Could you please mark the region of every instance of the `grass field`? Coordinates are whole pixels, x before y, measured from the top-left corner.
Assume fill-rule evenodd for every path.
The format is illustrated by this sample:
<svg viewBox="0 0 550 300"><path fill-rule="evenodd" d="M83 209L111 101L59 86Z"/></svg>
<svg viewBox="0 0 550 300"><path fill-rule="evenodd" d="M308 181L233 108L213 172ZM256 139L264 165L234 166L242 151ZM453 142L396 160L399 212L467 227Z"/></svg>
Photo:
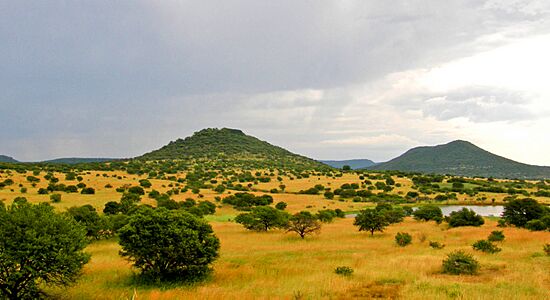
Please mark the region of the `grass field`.
<svg viewBox="0 0 550 300"><path fill-rule="evenodd" d="M218 202L217 214L206 217L221 241L220 257L213 265L214 272L206 282L192 286L143 287L132 283L133 271L129 263L118 255L119 247L115 239L94 242L85 249L93 256L77 284L65 289L51 289L47 291L62 299L349 299L357 298L456 299L550 299L550 257L544 255L542 245L550 242L550 232L531 232L525 229L503 228L506 240L498 245L503 250L495 255L472 251L471 244L477 240L486 238L491 231L497 229L495 218L486 218L486 224L478 228L468 227L450 229L444 224L438 225L432 222L418 222L408 218L402 223L390 226L384 233L378 233L371 237L368 233L358 232L351 219L337 219L334 223L324 225L320 234L302 240L296 235L279 231L260 233L247 231L242 226L231 221L239 212ZM327 201L322 195L294 194L318 184L335 189L345 183L361 183L357 174L345 174L341 177L314 177L298 179L283 178L287 193L272 194L274 202L285 201L289 212L304 210L315 211L326 208L356 211L375 204L336 199ZM62 202L51 204L60 212L70 207L91 204L100 212L107 201L119 201L121 194L114 189L126 185L138 185L138 179L146 178L119 172L91 172L83 175L82 182L96 190L96 195L83 195L79 193L62 193ZM454 276L441 274L441 264L446 255L457 248L474 254L481 264L480 274L476 276ZM2 179L11 178L15 184L0 190L0 200L10 203L15 197L22 196L33 202L49 202L49 195L37 195L37 189L48 185L43 179L34 188L25 180L29 174L1 174ZM172 196L177 202L189 198L214 201L216 196L223 197L235 191L227 191L221 195L209 189L202 189L199 196L189 191ZM397 232L409 232L413 237L412 245L402 248L395 244L394 237ZM402 195L411 190L412 182L407 178L395 178L395 182L402 184L391 192ZM176 184L172 181L152 179L153 189L163 192L170 190ZM261 194L279 186L280 182L273 180L268 183L259 183L252 186ZM334 269L339 266L348 266L354 269L353 275L348 277L335 274ZM480 203L473 197L461 194L458 201L443 203ZM429 241L437 241L447 245L442 251L429 248ZM489 199L494 198L500 204L505 194L482 193ZM64 174L56 174L62 184L75 184L79 182L64 180ZM155 201L144 196L142 203L155 205ZM548 203L548 198L538 197L539 202ZM21 193L19 184L28 189L26 193Z"/></svg>

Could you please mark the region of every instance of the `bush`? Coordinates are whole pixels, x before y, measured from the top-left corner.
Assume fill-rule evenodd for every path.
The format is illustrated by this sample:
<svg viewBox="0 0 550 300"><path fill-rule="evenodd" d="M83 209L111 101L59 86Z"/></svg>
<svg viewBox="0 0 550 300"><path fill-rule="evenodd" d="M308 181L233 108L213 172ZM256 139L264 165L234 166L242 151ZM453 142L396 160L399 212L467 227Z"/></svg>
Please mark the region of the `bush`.
<svg viewBox="0 0 550 300"><path fill-rule="evenodd" d="M446 246L445 245L440 243L436 241L429 241L429 246L434 249L442 249Z"/></svg>
<svg viewBox="0 0 550 300"><path fill-rule="evenodd" d="M345 266L340 266L336 268L334 272L339 275L346 276L350 276L352 275L354 271L351 267Z"/></svg>
<svg viewBox="0 0 550 300"><path fill-rule="evenodd" d="M412 237L410 234L406 233L398 232L395 237L395 240L398 245L402 247L404 247L412 243Z"/></svg>
<svg viewBox="0 0 550 300"><path fill-rule="evenodd" d="M471 226L480 226L484 224L484 220L482 216L476 214L475 211L465 208L461 209L463 210L455 211L451 212L449 216L448 221L450 227Z"/></svg>
<svg viewBox="0 0 550 300"><path fill-rule="evenodd" d="M420 207L412 213L415 220L429 221L432 220L436 221L437 223L441 223L443 219L443 215L441 210L440 207L433 205L427 205Z"/></svg>
<svg viewBox="0 0 550 300"><path fill-rule="evenodd" d="M142 208L131 217L128 224L120 230L121 255L128 258L136 268L140 270L143 277L148 280L159 281L171 281L178 280L193 281L203 278L210 270L209 265L217 258L220 245L219 239L214 235L212 228L206 221L181 210L174 210Z"/></svg>
<svg viewBox="0 0 550 300"><path fill-rule="evenodd" d="M506 203L504 209L502 216L508 224L514 225L518 227L525 227L527 223L532 220L538 219L544 216L545 212L543 205L539 204L536 200L528 198L519 200L517 199L512 200Z"/></svg>
<svg viewBox="0 0 550 300"><path fill-rule="evenodd" d="M336 216L337 218L337 212L331 209L327 209L325 210L321 210L317 212L316 217L322 222L327 223L331 223Z"/></svg>
<svg viewBox="0 0 550 300"><path fill-rule="evenodd" d="M502 231L492 231L490 235L488 237L488 241L493 242L503 241L505 238L505 237Z"/></svg>
<svg viewBox="0 0 550 300"><path fill-rule="evenodd" d="M501 251L501 249L499 248L494 244L490 241L486 240L479 240L472 245L472 246L474 250L483 251L481 252L489 253L493 254Z"/></svg>
<svg viewBox="0 0 550 300"><path fill-rule="evenodd" d="M547 229L547 227L545 223L542 220L538 219L534 219L536 220L532 220L528 221L525 225L525 229L526 228L532 231L543 231Z"/></svg>
<svg viewBox="0 0 550 300"><path fill-rule="evenodd" d="M268 206L259 206L252 209L250 213L245 213L238 215L235 219L236 222L242 224L246 229L258 231L267 231L274 228L286 228L287 224L288 224L289 214L287 213Z"/></svg>
<svg viewBox="0 0 550 300"><path fill-rule="evenodd" d="M87 188L83 188L81 191L81 194L95 194L95 189L90 187L85 187Z"/></svg>
<svg viewBox="0 0 550 300"><path fill-rule="evenodd" d="M52 203L57 203L61 202L61 194L51 194L50 197L50 201L54 202Z"/></svg>
<svg viewBox="0 0 550 300"><path fill-rule="evenodd" d="M546 254L546 255L550 256L550 244L546 244L543 246L543 250Z"/></svg>
<svg viewBox="0 0 550 300"><path fill-rule="evenodd" d="M464 274L471 275L477 274L479 268L479 264L473 256L462 251L455 251L448 254L442 265L443 273L447 274L458 275Z"/></svg>
<svg viewBox="0 0 550 300"><path fill-rule="evenodd" d="M65 215L55 213L53 207L45 203L34 205L24 202L5 207L0 204L0 258L0 299L38 299L43 295L39 288L48 285L67 285L74 282L79 276L82 268L89 260L89 255L83 252L87 242L84 228Z"/></svg>
<svg viewBox="0 0 550 300"><path fill-rule="evenodd" d="M275 208L281 210L285 210L287 206L287 203L280 201L282 202L278 202L275 206Z"/></svg>

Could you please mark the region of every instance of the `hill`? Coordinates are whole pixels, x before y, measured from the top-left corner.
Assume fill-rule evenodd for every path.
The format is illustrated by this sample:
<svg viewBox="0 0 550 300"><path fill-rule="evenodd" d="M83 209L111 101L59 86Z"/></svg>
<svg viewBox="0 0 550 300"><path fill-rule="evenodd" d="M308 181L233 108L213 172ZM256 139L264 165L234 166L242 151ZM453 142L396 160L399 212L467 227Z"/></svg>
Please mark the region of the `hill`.
<svg viewBox="0 0 550 300"><path fill-rule="evenodd" d="M18 161L11 157L3 155L0 155L0 162L7 163L17 163Z"/></svg>
<svg viewBox="0 0 550 300"><path fill-rule="evenodd" d="M469 142L457 140L443 145L419 147L411 149L402 155L387 162L378 164L367 169L374 170L395 170L413 172L445 174L449 174L463 176L475 176L524 179L533 179L550 178L550 167L537 166L520 163L494 154L480 148Z"/></svg>
<svg viewBox="0 0 550 300"><path fill-rule="evenodd" d="M71 164L90 163L105 162L118 160L120 159L108 158L83 158L73 157L71 158L61 158L43 161L42 162L42 163L61 164Z"/></svg>
<svg viewBox="0 0 550 300"><path fill-rule="evenodd" d="M296 154L277 146L272 145L266 142L245 134L242 130L224 128L220 129L214 128L208 128L194 133L193 135L184 139L177 139L157 150L145 154L134 159L150 161L155 160L182 160L192 162L208 162L226 166L231 165L236 166L261 168L274 167L308 169L317 169L328 168L328 166L309 158Z"/></svg>
<svg viewBox="0 0 550 300"><path fill-rule="evenodd" d="M365 168L370 167L376 164L376 163L371 160L367 159L354 159L350 160L320 160L320 162L335 168L341 169L343 166L347 165L351 167L351 169L361 169Z"/></svg>

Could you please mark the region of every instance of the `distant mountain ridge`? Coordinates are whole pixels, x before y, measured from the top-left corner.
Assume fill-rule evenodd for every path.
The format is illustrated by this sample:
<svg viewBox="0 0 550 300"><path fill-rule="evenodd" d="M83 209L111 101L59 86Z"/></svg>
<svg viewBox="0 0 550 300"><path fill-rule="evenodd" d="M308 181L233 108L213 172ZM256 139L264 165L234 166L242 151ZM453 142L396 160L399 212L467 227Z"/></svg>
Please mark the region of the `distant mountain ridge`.
<svg viewBox="0 0 550 300"><path fill-rule="evenodd" d="M42 161L41 162L41 163L62 164L70 164L89 163L97 163L113 161L121 159L109 158L87 158L72 157L68 158L59 158L50 160Z"/></svg>
<svg viewBox="0 0 550 300"><path fill-rule="evenodd" d="M328 168L328 166L309 158L291 152L287 150L246 134L240 130L225 128L220 129L216 128L208 128L196 132L191 136L173 141L159 149L150 152L135 158L138 160L177 160L198 161L221 162L228 164L239 165L237 164L254 165L262 167L286 167L313 168Z"/></svg>
<svg viewBox="0 0 550 300"><path fill-rule="evenodd" d="M16 163L19 162L12 157L4 155L0 155L0 162L7 163Z"/></svg>
<svg viewBox="0 0 550 300"><path fill-rule="evenodd" d="M320 162L330 166L336 168L340 169L347 165L351 167L351 169L361 169L365 168L370 167L376 164L376 163L371 160L367 159L353 159L349 160L319 160Z"/></svg>
<svg viewBox="0 0 550 300"><path fill-rule="evenodd" d="M372 170L395 170L411 172L446 174L465 176L475 176L505 178L524 179L535 179L550 178L550 167L530 165L518 162L496 155L478 147L467 141L458 140L446 144L434 146L424 146L411 149L402 155L387 162L379 164L366 168Z"/></svg>

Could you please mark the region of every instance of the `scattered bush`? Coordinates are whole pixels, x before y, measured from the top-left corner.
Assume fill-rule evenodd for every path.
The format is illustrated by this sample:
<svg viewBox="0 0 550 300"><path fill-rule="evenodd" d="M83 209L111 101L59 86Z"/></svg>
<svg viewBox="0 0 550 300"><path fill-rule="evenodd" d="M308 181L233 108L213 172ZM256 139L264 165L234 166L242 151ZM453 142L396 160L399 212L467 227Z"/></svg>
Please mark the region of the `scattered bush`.
<svg viewBox="0 0 550 300"><path fill-rule="evenodd" d="M275 206L275 208L281 210L285 210L287 206L287 203L280 201L282 202L278 202Z"/></svg>
<svg viewBox="0 0 550 300"><path fill-rule="evenodd" d="M86 194L90 195L91 194L95 194L95 189L90 187L85 187L87 188L83 188L81 191L81 194Z"/></svg>
<svg viewBox="0 0 550 300"><path fill-rule="evenodd" d="M61 202L61 194L51 194L50 197L50 201L54 202L52 203L57 203Z"/></svg>
<svg viewBox="0 0 550 300"><path fill-rule="evenodd" d="M542 220L538 219L534 219L536 220L532 220L528 221L525 225L525 229L526 228L532 231L543 231L547 229L547 227L545 223Z"/></svg>
<svg viewBox="0 0 550 300"><path fill-rule="evenodd" d="M420 207L412 213L415 220L429 221L432 220L436 221L437 223L441 223L443 219L443 215L441 210L440 207L433 205L425 205Z"/></svg>
<svg viewBox="0 0 550 300"><path fill-rule="evenodd" d="M346 276L350 276L352 275L354 271L351 267L345 266L340 266L336 268L334 272L339 275Z"/></svg>
<svg viewBox="0 0 550 300"><path fill-rule="evenodd" d="M395 240L398 245L402 247L404 247L408 245L412 242L412 237L410 234L406 233L398 232L395 237Z"/></svg>
<svg viewBox="0 0 550 300"><path fill-rule="evenodd" d="M484 224L484 220L482 216L476 214L475 211L465 208L461 209L463 210L455 211L451 212L449 216L448 221L450 227L471 226L480 226Z"/></svg>
<svg viewBox="0 0 550 300"><path fill-rule="evenodd" d="M472 275L477 274L479 268L479 264L477 260L473 256L462 251L454 251L456 252L451 252L443 262L442 266L443 270L442 271L446 274L459 275L463 274Z"/></svg>
<svg viewBox="0 0 550 300"><path fill-rule="evenodd" d="M492 253L490 254L496 253L501 251L502 250L490 241L486 240L479 240L472 245L473 249L487 253Z"/></svg>
<svg viewBox="0 0 550 300"><path fill-rule="evenodd" d="M502 231L492 231L490 235L488 237L488 241L493 242L497 242L502 241L506 238L505 237Z"/></svg>
<svg viewBox="0 0 550 300"><path fill-rule="evenodd" d="M434 249L442 249L446 246L445 245L440 243L436 241L429 241L429 246Z"/></svg>

